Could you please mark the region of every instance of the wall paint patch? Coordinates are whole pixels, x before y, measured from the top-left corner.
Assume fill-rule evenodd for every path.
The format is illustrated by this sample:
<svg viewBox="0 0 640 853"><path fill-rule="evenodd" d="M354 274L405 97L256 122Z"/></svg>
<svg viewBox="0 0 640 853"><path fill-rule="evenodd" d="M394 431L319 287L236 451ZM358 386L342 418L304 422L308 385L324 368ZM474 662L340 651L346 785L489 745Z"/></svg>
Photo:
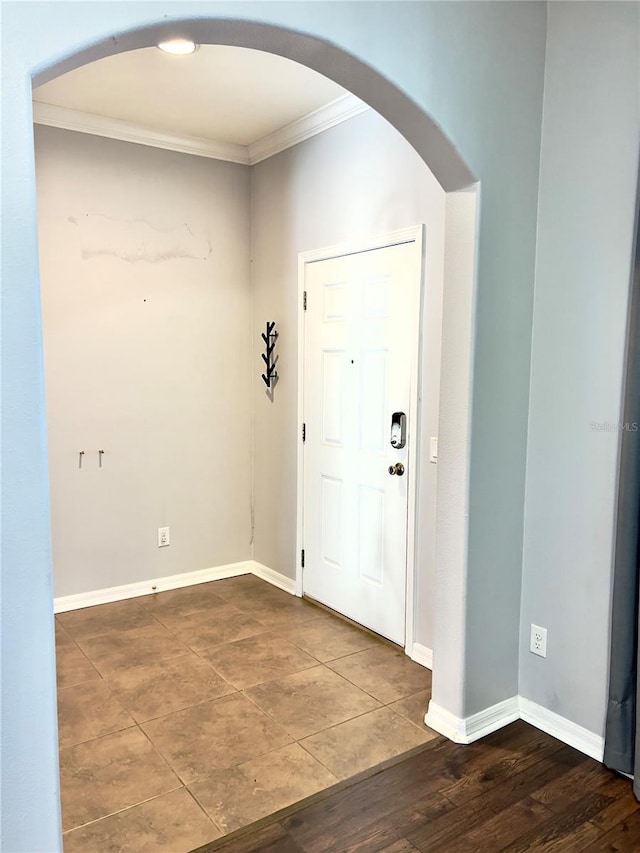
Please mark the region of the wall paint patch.
<svg viewBox="0 0 640 853"><path fill-rule="evenodd" d="M153 264L180 258L198 260L206 260L212 253L211 243L208 239L197 237L187 222L174 226L165 226L143 218L128 219L101 214L87 213L80 224L81 255L84 261L101 256L112 256L129 263L145 262Z"/></svg>

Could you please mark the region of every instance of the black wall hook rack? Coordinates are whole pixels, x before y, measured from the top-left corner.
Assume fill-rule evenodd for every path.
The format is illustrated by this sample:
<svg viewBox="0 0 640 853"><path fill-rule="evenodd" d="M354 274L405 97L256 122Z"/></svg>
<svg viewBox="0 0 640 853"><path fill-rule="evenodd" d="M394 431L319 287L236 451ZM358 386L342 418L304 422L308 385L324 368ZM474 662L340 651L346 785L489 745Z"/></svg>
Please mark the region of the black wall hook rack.
<svg viewBox="0 0 640 853"><path fill-rule="evenodd" d="M262 374L262 378L268 388L275 386L278 376L276 366L277 358L274 358L274 350L276 341L278 337L278 333L275 329L276 321L266 322L266 332L260 333L265 345L265 352L261 354L266 366L266 372Z"/></svg>

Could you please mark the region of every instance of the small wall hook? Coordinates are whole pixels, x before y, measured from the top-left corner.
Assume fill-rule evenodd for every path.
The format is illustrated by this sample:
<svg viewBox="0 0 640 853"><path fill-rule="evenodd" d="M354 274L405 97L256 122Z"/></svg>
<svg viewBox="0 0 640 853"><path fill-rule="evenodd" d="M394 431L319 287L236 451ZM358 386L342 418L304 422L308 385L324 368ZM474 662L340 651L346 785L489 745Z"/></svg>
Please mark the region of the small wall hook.
<svg viewBox="0 0 640 853"><path fill-rule="evenodd" d="M104 450L98 450L99 463L99 467L101 468L103 463L103 458Z"/></svg>
<svg viewBox="0 0 640 853"><path fill-rule="evenodd" d="M80 451L79 452L79 462L78 466L80 470L82 467L83 457L86 451L82 450Z"/></svg>

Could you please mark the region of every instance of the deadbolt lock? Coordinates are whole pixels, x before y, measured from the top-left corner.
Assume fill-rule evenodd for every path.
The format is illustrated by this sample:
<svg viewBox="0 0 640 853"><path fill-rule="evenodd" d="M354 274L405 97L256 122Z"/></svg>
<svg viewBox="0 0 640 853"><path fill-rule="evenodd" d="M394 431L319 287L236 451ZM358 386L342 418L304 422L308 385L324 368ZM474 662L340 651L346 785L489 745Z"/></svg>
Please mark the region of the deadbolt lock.
<svg viewBox="0 0 640 853"><path fill-rule="evenodd" d="M400 462L390 465L388 470L390 475L403 476L404 472L404 465Z"/></svg>

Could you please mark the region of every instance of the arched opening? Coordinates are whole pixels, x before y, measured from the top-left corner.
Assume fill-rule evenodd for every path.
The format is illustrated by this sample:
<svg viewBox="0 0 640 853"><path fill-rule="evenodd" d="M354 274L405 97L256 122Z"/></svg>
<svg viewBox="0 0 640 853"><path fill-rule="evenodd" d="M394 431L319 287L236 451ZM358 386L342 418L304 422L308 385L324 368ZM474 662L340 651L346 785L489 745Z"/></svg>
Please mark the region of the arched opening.
<svg viewBox="0 0 640 853"><path fill-rule="evenodd" d="M368 104L390 122L410 143L427 164L446 192L464 190L477 180L452 143L430 116L426 115L410 98L373 68L326 41L298 32L251 21L222 19L201 19L193 21L179 21L130 31L104 40L46 68L39 69L33 76L34 87L87 63L117 53L155 45L169 36L191 39L200 44L216 44L250 48L279 55L304 65L336 82Z"/></svg>
<svg viewBox="0 0 640 853"><path fill-rule="evenodd" d="M451 394L442 407L440 439L441 499L438 510L445 538L452 535L449 520L457 511L446 517L448 494L451 502L460 500L455 487L465 479L468 454L468 402L471 338L471 314L474 266L472 246L475 232L475 202L470 206L467 201L476 197L465 191L473 180L473 176L446 137L429 117L401 91L374 70L343 51L321 40L288 30L244 21L201 21L136 30L98 44L46 69L41 69L34 77L34 85L41 84L68 70L109 54L152 45L168 32L193 38L200 43L214 43L248 47L274 53L304 64L334 80L369 104L395 127L416 150L451 197L448 202L457 226L448 247L452 264L445 276L445 317L443 323L443 368L449 371ZM443 703L460 692L463 675L461 661L457 660L441 675ZM450 585L450 574L442 561L438 567L438 577L434 597ZM437 648L438 661L454 660L458 650ZM447 602L436 603L439 621L447 621ZM447 278L461 285L447 296ZM463 570L464 553L455 555L458 570ZM456 594L455 601L460 617L463 607ZM448 549L441 539L440 546L444 555ZM467 254L459 253L460 246L466 247Z"/></svg>

